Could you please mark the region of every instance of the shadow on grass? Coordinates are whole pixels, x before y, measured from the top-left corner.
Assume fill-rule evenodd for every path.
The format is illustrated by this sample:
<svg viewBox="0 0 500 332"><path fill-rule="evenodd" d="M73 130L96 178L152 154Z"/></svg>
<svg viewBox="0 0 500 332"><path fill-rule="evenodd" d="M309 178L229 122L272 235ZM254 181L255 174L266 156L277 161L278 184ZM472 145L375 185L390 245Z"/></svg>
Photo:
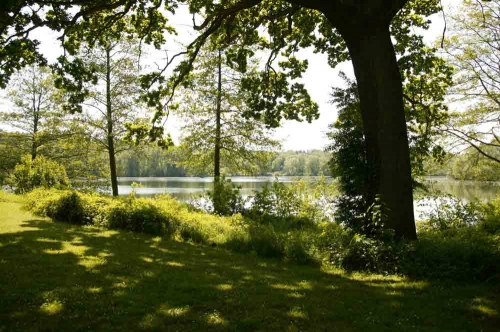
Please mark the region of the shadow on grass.
<svg viewBox="0 0 500 332"><path fill-rule="evenodd" d="M498 331L500 326L499 289L484 285L450 285L408 281L367 275L352 276L306 267L259 259L250 255L241 255L205 246L194 245L125 232L107 231L40 220L23 220L17 232L0 234L0 331L111 330L226 331L392 331Z"/></svg>

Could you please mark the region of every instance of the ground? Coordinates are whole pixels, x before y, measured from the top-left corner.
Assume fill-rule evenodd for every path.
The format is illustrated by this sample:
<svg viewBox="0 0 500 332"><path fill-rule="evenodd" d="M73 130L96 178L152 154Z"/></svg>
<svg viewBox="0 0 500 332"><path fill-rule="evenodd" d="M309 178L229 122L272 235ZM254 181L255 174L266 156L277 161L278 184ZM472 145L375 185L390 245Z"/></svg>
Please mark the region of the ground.
<svg viewBox="0 0 500 332"><path fill-rule="evenodd" d="M406 280L402 278L360 274L347 274L337 270L289 264L232 253L220 249L120 231L104 231L90 227L79 227L37 218L21 210L19 203L0 202L0 331L112 331L156 330L177 331L495 331L500 331L500 289L498 285Z"/></svg>

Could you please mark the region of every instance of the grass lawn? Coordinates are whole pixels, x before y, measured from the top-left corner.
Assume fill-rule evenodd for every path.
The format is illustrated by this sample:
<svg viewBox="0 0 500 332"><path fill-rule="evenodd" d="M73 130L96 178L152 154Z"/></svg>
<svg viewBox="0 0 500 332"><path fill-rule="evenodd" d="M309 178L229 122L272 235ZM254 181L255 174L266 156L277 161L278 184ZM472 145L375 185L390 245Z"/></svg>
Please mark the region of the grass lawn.
<svg viewBox="0 0 500 332"><path fill-rule="evenodd" d="M360 274L351 276L338 271L287 264L229 252L206 246L183 243L138 234L69 225L36 218L20 210L19 203L0 202L0 331L99 331L114 330L125 331L148 330L189 331L450 331L500 331L500 287L490 284L458 284L447 282L410 281L399 278Z"/></svg>

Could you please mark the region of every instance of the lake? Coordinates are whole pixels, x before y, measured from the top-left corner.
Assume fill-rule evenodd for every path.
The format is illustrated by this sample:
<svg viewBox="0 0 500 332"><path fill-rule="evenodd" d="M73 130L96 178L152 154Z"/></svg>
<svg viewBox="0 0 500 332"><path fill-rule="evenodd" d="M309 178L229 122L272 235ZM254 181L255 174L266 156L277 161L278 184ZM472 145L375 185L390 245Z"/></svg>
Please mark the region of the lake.
<svg viewBox="0 0 500 332"><path fill-rule="evenodd" d="M182 201L186 201L194 195L201 194L213 188L213 179L208 177L204 178L194 177L121 177L119 180L119 191L120 195L128 195L132 190L132 182L140 183L142 187L136 189L137 196L147 197L167 193L177 198ZM488 201L494 198L500 191L500 183L488 183L468 181L458 181L443 177L427 177L426 180L429 188L434 188L454 195L465 200L470 201L476 200L483 201ZM249 196L258 191L268 182L274 181L277 178L269 176L267 177L234 177L230 178L235 184L241 187L241 192L243 196ZM278 177L278 181L290 184L296 181L298 177ZM306 181L313 183L319 177L300 177Z"/></svg>
<svg viewBox="0 0 500 332"><path fill-rule="evenodd" d="M146 197L167 193L184 202L193 196L213 189L213 178L205 177L206 178L194 177L120 177L118 180L119 195L128 195L132 190L132 183L138 183L142 186L136 189L137 196ZM266 183L275 181L276 178L271 176L264 176L260 177L229 177L234 184L241 187L240 193L244 196L250 196L264 187ZM290 184L297 181L297 177L277 177L278 181L282 182L286 184ZM320 177L300 177L308 182L314 183Z"/></svg>

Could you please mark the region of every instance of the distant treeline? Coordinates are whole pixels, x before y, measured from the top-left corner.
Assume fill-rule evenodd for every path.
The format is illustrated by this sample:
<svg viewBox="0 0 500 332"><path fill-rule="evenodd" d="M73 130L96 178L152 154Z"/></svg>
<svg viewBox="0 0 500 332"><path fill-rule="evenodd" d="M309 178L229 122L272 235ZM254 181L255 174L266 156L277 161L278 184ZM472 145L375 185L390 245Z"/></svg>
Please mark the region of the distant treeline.
<svg viewBox="0 0 500 332"><path fill-rule="evenodd" d="M178 161L182 159L175 148L167 150L153 147L145 147L141 149L128 151L119 155L117 160L119 172L119 176L128 177L154 177L211 176L208 173L190 170L178 165ZM270 154L267 164L259 165L258 170L255 174L232 174L224 171L224 166L222 173L228 176L247 175L267 175L290 176L310 176L329 175L328 166L329 154L319 150L311 151L289 151Z"/></svg>

